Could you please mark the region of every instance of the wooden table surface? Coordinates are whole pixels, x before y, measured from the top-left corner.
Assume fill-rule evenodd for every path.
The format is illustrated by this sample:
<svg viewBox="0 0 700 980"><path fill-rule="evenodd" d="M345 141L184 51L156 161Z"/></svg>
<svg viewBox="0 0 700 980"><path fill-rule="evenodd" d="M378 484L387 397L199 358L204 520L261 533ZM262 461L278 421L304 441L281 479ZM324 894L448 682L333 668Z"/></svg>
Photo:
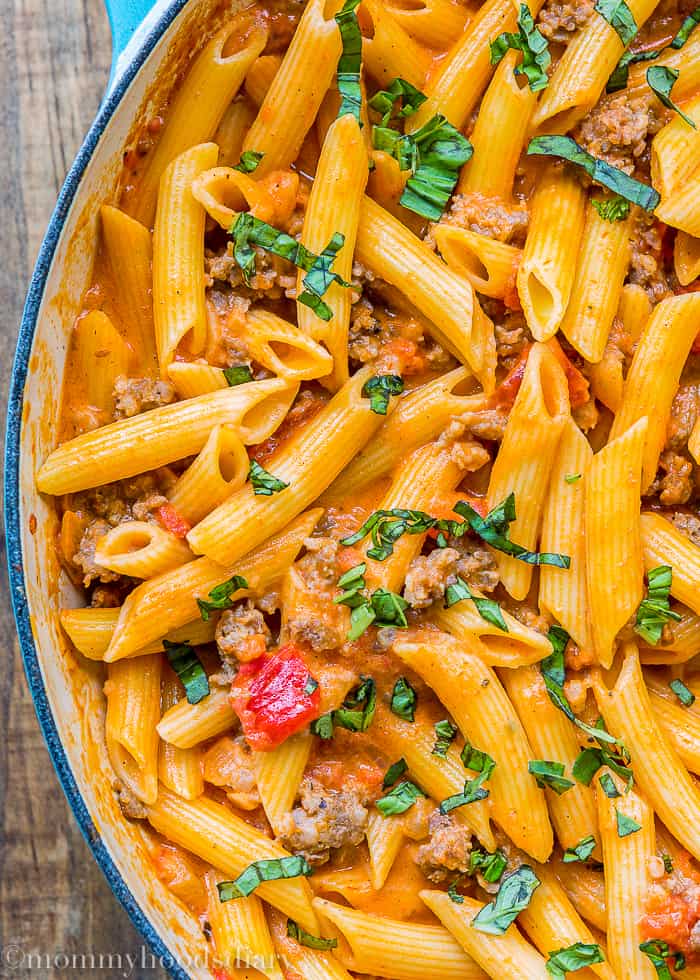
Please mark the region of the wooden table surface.
<svg viewBox="0 0 700 980"><path fill-rule="evenodd" d="M24 675L9 605L4 552L0 572L0 643L4 662L0 674L0 949L0 976L37 980L74 976L164 980L166 972L159 968L150 968L150 951L142 951L142 941L108 887L83 840L58 783L39 730ZM101 0L0 0L2 31L0 38L0 169L4 179L0 200L0 401L3 419L13 351L25 293L38 247L64 176L98 107L110 64L110 33ZM146 966L130 967L127 953ZM64 958L77 956L75 970Z"/></svg>

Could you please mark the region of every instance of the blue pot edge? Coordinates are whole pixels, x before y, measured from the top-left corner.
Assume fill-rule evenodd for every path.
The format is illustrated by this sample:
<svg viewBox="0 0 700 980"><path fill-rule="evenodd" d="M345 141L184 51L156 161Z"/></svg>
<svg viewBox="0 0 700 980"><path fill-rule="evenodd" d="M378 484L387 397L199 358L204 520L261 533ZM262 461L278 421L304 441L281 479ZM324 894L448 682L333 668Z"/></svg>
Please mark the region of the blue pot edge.
<svg viewBox="0 0 700 980"><path fill-rule="evenodd" d="M125 93L163 34L189 0L174 0L145 37L134 58L105 99L66 177L41 245L24 306L10 380L8 399L5 452L4 503L6 549L11 601L26 675L40 727L52 762L62 788L88 846L115 896L126 911L133 924L167 971L176 980L189 980L189 974L179 964L134 896L103 842L91 817L76 781L59 735L44 685L32 631L25 589L19 501L20 489L19 464L24 391L35 331L47 280L64 225L82 179L100 139Z"/></svg>

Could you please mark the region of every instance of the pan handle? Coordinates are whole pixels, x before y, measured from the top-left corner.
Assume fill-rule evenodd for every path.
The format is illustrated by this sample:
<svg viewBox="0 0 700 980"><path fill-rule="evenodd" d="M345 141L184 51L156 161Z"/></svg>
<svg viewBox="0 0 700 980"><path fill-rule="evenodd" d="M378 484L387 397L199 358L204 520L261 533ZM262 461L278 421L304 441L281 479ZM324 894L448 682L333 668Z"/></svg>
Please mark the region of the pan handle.
<svg viewBox="0 0 700 980"><path fill-rule="evenodd" d="M132 37L154 7L162 5L156 0L104 0L112 35L112 62L111 73L107 89L107 94L111 89L116 77L120 71L120 61Z"/></svg>

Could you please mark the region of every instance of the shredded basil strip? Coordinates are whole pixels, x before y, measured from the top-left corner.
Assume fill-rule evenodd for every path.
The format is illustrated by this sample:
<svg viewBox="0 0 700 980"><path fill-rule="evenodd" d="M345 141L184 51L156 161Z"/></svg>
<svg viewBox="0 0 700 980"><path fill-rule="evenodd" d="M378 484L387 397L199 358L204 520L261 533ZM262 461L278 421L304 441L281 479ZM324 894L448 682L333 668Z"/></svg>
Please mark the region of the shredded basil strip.
<svg viewBox="0 0 700 980"><path fill-rule="evenodd" d="M565 977L567 973L576 971L585 967L604 962L605 958L601 947L597 944L577 942L569 946L548 953L546 968L549 974L557 980Z"/></svg>
<svg viewBox="0 0 700 980"><path fill-rule="evenodd" d="M404 813L414 805L418 799L426 797L420 788L410 781L404 781L395 786L387 795L376 800L375 805L378 811L385 817Z"/></svg>
<svg viewBox="0 0 700 980"><path fill-rule="evenodd" d="M391 786L403 775L407 772L408 766L404 758L402 758L390 766L383 780L382 789L387 789Z"/></svg>
<svg viewBox="0 0 700 980"><path fill-rule="evenodd" d="M321 298L333 282L337 281L342 285L347 285L330 268L345 240L344 235L336 231L331 238L328 245L313 262L302 282L304 288L297 297L297 301L310 308L324 321L332 320L332 310Z"/></svg>
<svg viewBox="0 0 700 980"><path fill-rule="evenodd" d="M571 137L559 135L543 135L532 139L528 145L527 154L559 157L579 166L595 181L649 212L653 212L659 203L661 197L655 189L635 179L604 161L595 157L577 144Z"/></svg>
<svg viewBox="0 0 700 980"><path fill-rule="evenodd" d="M250 588L247 581L243 576L235 575L228 580L214 587L208 594L208 599L196 598L202 620L206 622L210 617L211 612L221 610L231 609L234 604L233 595L240 590Z"/></svg>
<svg viewBox="0 0 700 980"><path fill-rule="evenodd" d="M443 800L440 805L440 813L445 814L456 808L487 798L489 794L488 790L483 788L483 783L489 779L495 768L496 763L488 754L466 743L461 753L461 759L465 767L478 773L477 778L466 780L463 792Z"/></svg>
<svg viewBox="0 0 700 980"><path fill-rule="evenodd" d="M352 691L346 697L341 708L336 709L332 714L333 723L354 732L365 732L370 725L374 717L376 706L376 685L372 677L361 677L361 683Z"/></svg>
<svg viewBox="0 0 700 980"><path fill-rule="evenodd" d="M289 484L276 477L267 471L255 460L250 460L249 479L255 495L259 495L270 496L287 488Z"/></svg>
<svg viewBox="0 0 700 980"><path fill-rule="evenodd" d="M650 61L656 60L662 52L662 48L658 50L633 53L629 51L624 52L609 79L606 88L606 93L613 93L623 89L628 85L629 65L634 63Z"/></svg>
<svg viewBox="0 0 700 980"><path fill-rule="evenodd" d="M591 204L598 213L601 219L612 223L624 220L628 217L630 209L630 203L618 195L615 195L611 198L606 200L600 199L592 199ZM569 482L574 482L567 477L564 478Z"/></svg>
<svg viewBox="0 0 700 980"><path fill-rule="evenodd" d="M532 565L548 565L568 569L571 563L570 557L565 555L532 552L510 540L510 524L516 519L515 496L512 492L503 502L483 517L466 501L459 501L453 509L458 515L464 518L473 532L497 550Z"/></svg>
<svg viewBox="0 0 700 980"><path fill-rule="evenodd" d="M382 90L376 93L368 102L369 108L382 115L381 127L387 127L394 114L397 103L401 102L401 106L395 118L404 118L415 113L420 106L425 102L427 97L414 86L404 79L399 77L391 82L387 90Z"/></svg>
<svg viewBox="0 0 700 980"><path fill-rule="evenodd" d="M584 838L571 848L567 848L563 854L563 863L586 862L591 856L596 846L596 841L594 836L591 835Z"/></svg>
<svg viewBox="0 0 700 980"><path fill-rule="evenodd" d="M599 783L603 791L608 798L613 798L620 797L620 794L612 778L608 773L603 773L599 779Z"/></svg>
<svg viewBox="0 0 700 980"><path fill-rule="evenodd" d="M481 773L484 780L489 778L495 769L496 764L493 758L481 750L477 749L467 742L461 752L460 757L464 767L476 772Z"/></svg>
<svg viewBox="0 0 700 980"><path fill-rule="evenodd" d="M395 508L375 511L359 529L351 535L341 539L340 544L347 547L354 545L368 535L372 537L372 546L367 552L368 557L378 561L383 561L393 553L394 543L404 534L417 534L426 532L436 525L435 519L421 511Z"/></svg>
<svg viewBox="0 0 700 980"><path fill-rule="evenodd" d="M452 882L447 889L447 893L452 902L456 904L464 904L464 897L457 892L457 888L466 875L460 873Z"/></svg>
<svg viewBox="0 0 700 980"><path fill-rule="evenodd" d="M499 890L494 900L483 907L471 921L471 926L479 931L494 935L502 935L515 920L520 912L527 907L534 892L541 883L530 866L524 864L511 873L503 877Z"/></svg>
<svg viewBox="0 0 700 980"><path fill-rule="evenodd" d="M238 365L222 369L223 373L228 385L232 387L253 381L253 376L250 366L246 365Z"/></svg>
<svg viewBox="0 0 700 980"><path fill-rule="evenodd" d="M243 151L240 156L240 162L233 167L234 170L247 174L254 173L265 154L258 151Z"/></svg>
<svg viewBox="0 0 700 980"><path fill-rule="evenodd" d="M673 980L666 961L669 957L673 959L673 966L676 971L682 971L685 967L686 963L683 953L679 952L672 954L669 949L668 943L663 940L650 940L640 944L639 949L648 957L655 968L659 980Z"/></svg>
<svg viewBox="0 0 700 980"><path fill-rule="evenodd" d="M298 854L275 859L263 860L252 863L234 880L221 882L217 884L220 901L223 902L249 896L262 884L269 881L294 878L302 876L309 876L313 873L313 869L306 859Z"/></svg>
<svg viewBox="0 0 700 980"><path fill-rule="evenodd" d="M581 473L577 473L573 474L569 474L565 475L564 479L567 484L573 484L577 482L581 479L582 475ZM592 201L593 205L596 206L604 202ZM596 207L596 209L600 212L599 208Z"/></svg>
<svg viewBox="0 0 700 980"><path fill-rule="evenodd" d="M376 414L386 416L391 395L401 394L405 388L402 378L397 375L379 375L371 378L364 384L361 392L362 396L370 399L370 410Z"/></svg>
<svg viewBox="0 0 700 980"><path fill-rule="evenodd" d="M296 922L290 918L287 921L287 936L295 940L301 945L312 949L321 950L327 950L336 948L338 944L338 940L334 938L327 939L310 934L305 930Z"/></svg>
<svg viewBox="0 0 700 980"><path fill-rule="evenodd" d="M333 722L332 713L329 712L312 721L310 727L311 733L316 735L324 740L328 740L332 738L333 734Z"/></svg>
<svg viewBox="0 0 700 980"><path fill-rule="evenodd" d="M561 763L543 760L531 760L528 764L528 770L534 777L539 788L548 788L554 791L557 795L561 795L574 786L574 782L564 777L565 766Z"/></svg>
<svg viewBox="0 0 700 980"><path fill-rule="evenodd" d="M664 868L666 874L671 874L673 871L673 862L671 857L669 854L663 853L662 857Z"/></svg>
<svg viewBox="0 0 700 980"><path fill-rule="evenodd" d="M353 114L361 127L361 105L362 97L360 81L362 58L362 36L356 13L360 0L345 0L343 7L335 16L342 42L342 51L337 67L337 85L341 98L341 102L338 117L348 114Z"/></svg>
<svg viewBox="0 0 700 980"><path fill-rule="evenodd" d="M683 706L689 707L695 702L696 698L690 689L679 679L674 679L669 683L669 687L678 698Z"/></svg>
<svg viewBox="0 0 700 980"><path fill-rule="evenodd" d="M679 70L663 66L653 66L647 69L646 76L647 82L663 105L675 112L693 129L697 128L695 122L671 100L671 91L679 75Z"/></svg>
<svg viewBox="0 0 700 980"><path fill-rule="evenodd" d="M678 32L671 42L670 47L677 49L681 49L690 36L690 35L700 21L700 6L694 9L684 20Z"/></svg>
<svg viewBox="0 0 700 980"><path fill-rule="evenodd" d="M472 600L480 616L485 620L504 632L509 632L500 607L496 601L474 595L465 581L458 575L456 582L448 585L445 594L445 607L448 608L461 601L468 599Z"/></svg>
<svg viewBox="0 0 700 980"><path fill-rule="evenodd" d="M408 604L402 597L388 590L379 588L368 598L361 595L361 601L352 608L350 620L351 626L347 635L348 641L355 642L372 623L378 627L389 627L406 628L408 624L405 615Z"/></svg>
<svg viewBox="0 0 700 980"><path fill-rule="evenodd" d="M390 707L392 712L399 717L412 722L414 721L417 702L417 694L413 688L405 677L400 677L396 682L393 689Z"/></svg>
<svg viewBox="0 0 700 980"><path fill-rule="evenodd" d="M399 200L400 204L420 216L436 222L442 215L457 182L460 168L471 158L473 151L471 143L441 114L437 114L410 136L415 154L416 164Z"/></svg>
<svg viewBox="0 0 700 980"><path fill-rule="evenodd" d="M187 700L191 704L196 704L210 693L209 681L202 664L192 646L186 643L176 643L163 639L163 646L170 665L184 686Z"/></svg>
<svg viewBox="0 0 700 980"><path fill-rule="evenodd" d="M449 719L443 719L435 724L434 728L436 736L436 740L432 750L432 754L441 758L446 758L450 746L454 740L458 732L457 728Z"/></svg>
<svg viewBox="0 0 700 980"><path fill-rule="evenodd" d="M536 92L545 88L549 81L547 71L551 61L547 40L536 27L529 7L521 2L518 20L519 34L506 32L499 35L494 41L490 42L490 60L493 65L498 64L509 49L522 51L522 64L515 69L515 74L525 74L531 91Z"/></svg>
<svg viewBox="0 0 700 980"><path fill-rule="evenodd" d="M670 620L681 621L681 616L670 609L669 598L672 586L672 568L668 565L662 565L649 570L647 574L647 594L638 607L634 629L649 645L656 646L661 638L665 624Z"/></svg>
<svg viewBox="0 0 700 980"><path fill-rule="evenodd" d="M617 833L619 838L624 838L640 830L642 826L632 818L616 810L616 815Z"/></svg>
<svg viewBox="0 0 700 980"><path fill-rule="evenodd" d="M479 872L487 883L497 883L501 878L507 866L507 859L505 853L499 849L492 853L474 848L470 853L469 859L468 874L473 875Z"/></svg>
<svg viewBox="0 0 700 980"><path fill-rule="evenodd" d="M597 0L594 8L608 23L617 33L624 47L628 46L637 34L638 28L633 14L625 0Z"/></svg>

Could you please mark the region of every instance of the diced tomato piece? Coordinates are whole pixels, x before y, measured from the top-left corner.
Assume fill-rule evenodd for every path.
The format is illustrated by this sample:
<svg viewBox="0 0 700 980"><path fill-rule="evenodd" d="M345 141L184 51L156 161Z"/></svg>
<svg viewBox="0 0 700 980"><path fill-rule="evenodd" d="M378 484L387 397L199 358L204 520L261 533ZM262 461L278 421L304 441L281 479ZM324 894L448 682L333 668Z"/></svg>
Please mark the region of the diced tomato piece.
<svg viewBox="0 0 700 980"><path fill-rule="evenodd" d="M664 939L673 949L688 950L692 918L689 907L680 896L666 892L663 896L653 896L648 905L649 910L642 921L642 931L645 939Z"/></svg>
<svg viewBox="0 0 700 980"><path fill-rule="evenodd" d="M573 410L589 401L589 382L565 354L555 337L548 341L548 345L559 361L565 373L568 382L570 403Z"/></svg>
<svg viewBox="0 0 700 980"><path fill-rule="evenodd" d="M187 521L177 510L172 504L167 503L162 505L155 510L156 517L163 527L178 538L184 538L191 529L191 525Z"/></svg>
<svg viewBox="0 0 700 980"><path fill-rule="evenodd" d="M496 389L492 396L492 402L500 407L506 408L512 407L522 382L527 362L532 345L528 344L521 352L518 358L506 376Z"/></svg>
<svg viewBox="0 0 700 980"><path fill-rule="evenodd" d="M309 692L314 683L300 650L292 643L280 648L274 655L261 657L254 661L242 665L231 687L230 701L241 722L243 732L251 746L257 750L270 750L281 744L291 735L303 728L320 713L320 693L317 685Z"/></svg>
<svg viewBox="0 0 700 980"><path fill-rule="evenodd" d="M384 345L382 351L383 358L390 361L398 360L398 373L402 376L410 376L422 373L425 368L425 358L419 353L417 344L412 340L397 336Z"/></svg>

